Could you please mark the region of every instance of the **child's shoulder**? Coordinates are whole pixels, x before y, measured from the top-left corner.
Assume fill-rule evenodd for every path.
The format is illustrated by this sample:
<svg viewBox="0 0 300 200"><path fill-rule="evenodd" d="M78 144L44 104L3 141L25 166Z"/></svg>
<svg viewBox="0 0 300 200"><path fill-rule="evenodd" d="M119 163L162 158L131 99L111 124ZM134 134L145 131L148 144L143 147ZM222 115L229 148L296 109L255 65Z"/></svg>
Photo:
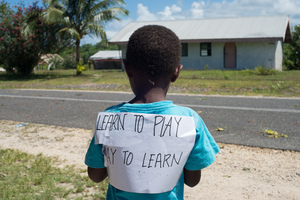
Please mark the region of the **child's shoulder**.
<svg viewBox="0 0 300 200"><path fill-rule="evenodd" d="M105 109L105 112L139 112L148 111L151 113L159 114L178 115L195 117L196 116L200 117L199 116L194 110L188 107L183 106L174 104L172 101L163 101L159 102L144 104L133 104L125 103L125 102L115 105L109 107Z"/></svg>
<svg viewBox="0 0 300 200"><path fill-rule="evenodd" d="M191 108L179 105L173 104L173 106L172 111L174 115L190 116L193 117L199 117L199 115L192 109Z"/></svg>
<svg viewBox="0 0 300 200"><path fill-rule="evenodd" d="M113 112L111 113L117 112L121 112L122 108L126 103L127 102L122 102L122 103L108 107L105 109L105 112Z"/></svg>
<svg viewBox="0 0 300 200"><path fill-rule="evenodd" d="M142 104L134 104L126 103L124 102L117 105L114 105L109 107L104 110L107 112L121 112L123 111L128 112L141 111L145 111L145 110L157 112L157 114L164 114L162 113L173 115L171 114L178 115L191 116L197 114L194 110L188 107L177 105L175 104L171 101L161 101L159 102L150 103Z"/></svg>

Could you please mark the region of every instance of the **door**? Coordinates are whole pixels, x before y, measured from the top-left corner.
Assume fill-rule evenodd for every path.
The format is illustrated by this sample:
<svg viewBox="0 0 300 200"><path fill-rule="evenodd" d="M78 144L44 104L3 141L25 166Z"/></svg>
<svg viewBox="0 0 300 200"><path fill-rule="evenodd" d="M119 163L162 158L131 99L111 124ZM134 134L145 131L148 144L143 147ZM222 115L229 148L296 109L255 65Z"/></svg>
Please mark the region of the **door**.
<svg viewBox="0 0 300 200"><path fill-rule="evenodd" d="M229 43L225 43L224 52L224 67L227 68L236 68L236 48L235 43L233 43L227 42Z"/></svg>

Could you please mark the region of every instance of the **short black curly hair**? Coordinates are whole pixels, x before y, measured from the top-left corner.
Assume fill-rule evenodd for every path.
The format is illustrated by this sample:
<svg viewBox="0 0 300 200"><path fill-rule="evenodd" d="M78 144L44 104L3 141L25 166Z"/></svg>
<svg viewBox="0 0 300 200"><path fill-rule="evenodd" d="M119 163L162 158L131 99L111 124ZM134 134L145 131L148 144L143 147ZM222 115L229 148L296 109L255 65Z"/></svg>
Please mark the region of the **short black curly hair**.
<svg viewBox="0 0 300 200"><path fill-rule="evenodd" d="M174 72L175 68L180 64L181 54L181 44L179 39L175 33L169 29L163 26L155 25L148 25L142 27L138 29L132 34L130 38L127 46L126 59L133 67L136 71L151 78L154 78L160 75L167 75Z"/></svg>

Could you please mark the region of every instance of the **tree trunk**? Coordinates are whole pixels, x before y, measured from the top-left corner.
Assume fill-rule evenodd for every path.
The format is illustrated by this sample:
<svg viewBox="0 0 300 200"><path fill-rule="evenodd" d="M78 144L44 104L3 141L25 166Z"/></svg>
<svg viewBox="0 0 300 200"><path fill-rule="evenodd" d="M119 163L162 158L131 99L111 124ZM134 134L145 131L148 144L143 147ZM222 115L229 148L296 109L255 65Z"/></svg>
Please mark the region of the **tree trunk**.
<svg viewBox="0 0 300 200"><path fill-rule="evenodd" d="M76 39L76 63L78 64L80 60L80 39Z"/></svg>

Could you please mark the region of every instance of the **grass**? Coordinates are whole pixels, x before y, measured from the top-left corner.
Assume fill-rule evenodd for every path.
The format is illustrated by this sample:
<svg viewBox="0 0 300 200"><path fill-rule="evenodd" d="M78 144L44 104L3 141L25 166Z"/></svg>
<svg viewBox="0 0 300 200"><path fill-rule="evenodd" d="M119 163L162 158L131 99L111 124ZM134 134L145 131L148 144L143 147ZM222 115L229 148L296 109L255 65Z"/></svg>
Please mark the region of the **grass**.
<svg viewBox="0 0 300 200"><path fill-rule="evenodd" d="M296 71L284 71L280 72L263 70L260 68L256 70L206 70L202 71L192 70L183 70L180 75L177 81L171 85L169 92L178 93L188 93L214 95L256 95L267 96L290 97L300 97L300 70ZM50 71L40 70L27 77L0 72L0 89L31 88L46 89L72 89L95 90L127 91L131 91L125 72L118 70L98 70L84 71L82 75L76 77L76 70L56 70ZM266 73L272 75L261 75Z"/></svg>
<svg viewBox="0 0 300 200"><path fill-rule="evenodd" d="M67 166L62 169L54 166L57 160L52 158L46 157L40 154L35 156L19 151L8 149L0 149L0 199L17 199L30 200L45 199L49 200L54 199L105 199L107 183L107 180L99 184L93 182L86 176L86 170L75 169L74 166Z"/></svg>
<svg viewBox="0 0 300 200"><path fill-rule="evenodd" d="M195 93L198 94L221 95L243 95L254 96L258 95L265 96L292 97L296 96L300 97L300 71L287 71L277 72L272 75L263 75L257 74L256 70L242 70L238 71L234 70L227 71L216 70L212 71L183 71L180 78L173 85L173 87L182 88L183 92Z"/></svg>

